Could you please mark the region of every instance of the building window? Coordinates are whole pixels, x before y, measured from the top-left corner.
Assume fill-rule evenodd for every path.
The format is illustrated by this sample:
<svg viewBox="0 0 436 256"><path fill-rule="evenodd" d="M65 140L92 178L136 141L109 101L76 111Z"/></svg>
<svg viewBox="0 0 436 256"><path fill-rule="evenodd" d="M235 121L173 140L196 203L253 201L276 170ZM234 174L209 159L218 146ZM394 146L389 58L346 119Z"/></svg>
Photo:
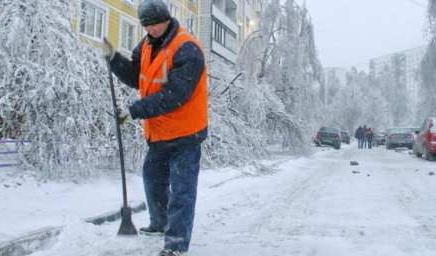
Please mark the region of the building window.
<svg viewBox="0 0 436 256"><path fill-rule="evenodd" d="M136 28L135 24L126 20L122 18L121 21L121 37L120 35L121 43L121 48L124 50L128 51L132 51L135 45L136 37L135 39Z"/></svg>
<svg viewBox="0 0 436 256"><path fill-rule="evenodd" d="M212 34L213 40L220 44L229 50L235 53L236 53L237 37L236 33L233 32L215 19L213 19L213 23L212 21L213 27Z"/></svg>
<svg viewBox="0 0 436 256"><path fill-rule="evenodd" d="M90 37L95 39L102 40L104 36L106 15L106 11L100 8L95 5L85 1L82 1L81 4L80 27L80 32Z"/></svg>
<svg viewBox="0 0 436 256"><path fill-rule="evenodd" d="M224 27L219 23L215 21L213 21L213 38L214 40L222 45L226 44L225 43L225 34Z"/></svg>
<svg viewBox="0 0 436 256"><path fill-rule="evenodd" d="M180 9L177 5L170 1L168 1L168 6L171 16L172 16L178 19L179 21L180 19Z"/></svg>
<svg viewBox="0 0 436 256"><path fill-rule="evenodd" d="M187 29L190 33L195 34L196 30L196 25L197 21L196 16L191 13L190 13L188 14L187 15L187 19L186 17L185 24Z"/></svg>

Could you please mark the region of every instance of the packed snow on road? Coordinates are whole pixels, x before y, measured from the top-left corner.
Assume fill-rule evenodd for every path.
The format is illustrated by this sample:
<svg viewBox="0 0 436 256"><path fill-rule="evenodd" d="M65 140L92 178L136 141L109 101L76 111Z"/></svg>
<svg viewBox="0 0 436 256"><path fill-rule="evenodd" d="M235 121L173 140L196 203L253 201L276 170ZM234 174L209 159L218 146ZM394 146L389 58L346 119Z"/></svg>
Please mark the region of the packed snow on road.
<svg viewBox="0 0 436 256"><path fill-rule="evenodd" d="M254 171L254 168L205 170L201 171L194 232L189 255L270 255L366 255L425 256L436 255L436 228L434 219L436 215L436 177L432 175L436 168L433 163L412 156L409 151L394 151L381 148L358 150L356 144L338 150L323 148L310 157L294 158L281 156L273 161L263 162L263 171ZM0 196L2 206L1 239L15 237L29 227L36 228L40 225L64 226L64 230L50 249L33 253L34 256L121 255L155 255L162 247L164 238L147 236L129 237L117 237L119 222L97 226L83 222L83 218L117 206L121 201L119 179L108 178L88 184L39 184L40 195L32 189L35 184L26 181L20 186L3 186L9 181L4 178ZM129 194L132 200L143 200L141 177L129 176ZM148 224L148 215L146 211L132 215L138 229ZM357 161L359 165L351 166L349 161ZM80 198L86 198L87 204L81 203Z"/></svg>

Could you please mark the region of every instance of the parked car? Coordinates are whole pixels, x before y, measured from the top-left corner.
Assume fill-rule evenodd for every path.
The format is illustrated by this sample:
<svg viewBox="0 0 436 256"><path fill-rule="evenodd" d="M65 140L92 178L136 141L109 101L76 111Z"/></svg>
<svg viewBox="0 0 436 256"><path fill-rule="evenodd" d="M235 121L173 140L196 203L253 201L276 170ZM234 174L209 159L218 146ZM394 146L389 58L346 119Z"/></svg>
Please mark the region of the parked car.
<svg viewBox="0 0 436 256"><path fill-rule="evenodd" d="M414 135L413 130L412 128L404 127L394 127L396 128L391 128L387 130L386 139L386 149L390 149L400 147L406 147L410 149L414 148L413 147L414 141Z"/></svg>
<svg viewBox="0 0 436 256"><path fill-rule="evenodd" d="M314 139L315 144L319 146L324 145L328 145L332 146L336 149L340 149L341 145L341 134L339 129L326 127L321 127L318 131L316 136Z"/></svg>
<svg viewBox="0 0 436 256"><path fill-rule="evenodd" d="M350 144L350 137L349 133L345 131L341 131L341 142L348 144Z"/></svg>
<svg viewBox="0 0 436 256"><path fill-rule="evenodd" d="M420 129L416 134L415 139L415 143L413 147L413 153L418 157L424 156L423 157L428 160L435 160L436 156L436 117L432 117L426 119Z"/></svg>
<svg viewBox="0 0 436 256"><path fill-rule="evenodd" d="M414 133L415 134L419 133L421 131L421 127L411 127L411 128Z"/></svg>
<svg viewBox="0 0 436 256"><path fill-rule="evenodd" d="M386 133L384 132L378 132L374 134L373 144L374 146L385 145L386 141Z"/></svg>

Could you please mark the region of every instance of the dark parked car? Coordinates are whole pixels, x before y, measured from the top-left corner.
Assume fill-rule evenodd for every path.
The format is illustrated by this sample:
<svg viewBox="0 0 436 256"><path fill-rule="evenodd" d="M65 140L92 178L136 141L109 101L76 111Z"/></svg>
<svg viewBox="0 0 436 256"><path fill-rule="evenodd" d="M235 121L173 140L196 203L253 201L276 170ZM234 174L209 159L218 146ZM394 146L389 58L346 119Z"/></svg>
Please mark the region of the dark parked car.
<svg viewBox="0 0 436 256"><path fill-rule="evenodd" d="M348 144L350 144L350 137L349 133L345 131L341 131L341 142Z"/></svg>
<svg viewBox="0 0 436 256"><path fill-rule="evenodd" d="M340 149L341 145L341 135L340 130L335 128L321 127L317 133L316 138L315 136L314 142L319 146L324 145L328 145L332 146L336 149Z"/></svg>
<svg viewBox="0 0 436 256"><path fill-rule="evenodd" d="M436 156L436 117L427 118L420 129L416 134L415 139L415 143L413 147L413 151L415 155L419 157L423 156L426 160L435 160Z"/></svg>
<svg viewBox="0 0 436 256"><path fill-rule="evenodd" d="M414 141L414 133L412 128L398 127L394 128L391 128L387 130L386 139L386 149L390 149L400 147L406 147L410 149L414 148L413 147Z"/></svg>
<svg viewBox="0 0 436 256"><path fill-rule="evenodd" d="M373 142L374 146L385 145L386 141L386 133L384 132L377 132L379 133L375 133L374 136Z"/></svg>

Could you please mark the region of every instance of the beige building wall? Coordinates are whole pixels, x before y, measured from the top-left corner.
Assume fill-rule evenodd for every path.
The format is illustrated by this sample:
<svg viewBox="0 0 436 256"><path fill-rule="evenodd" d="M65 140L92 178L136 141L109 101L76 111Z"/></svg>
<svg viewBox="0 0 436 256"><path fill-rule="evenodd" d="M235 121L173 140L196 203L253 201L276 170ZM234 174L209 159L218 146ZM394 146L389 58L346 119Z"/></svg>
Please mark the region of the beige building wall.
<svg viewBox="0 0 436 256"><path fill-rule="evenodd" d="M130 55L131 51L145 34L145 33L137 17L137 13L138 3L142 0L75 0L71 2L71 9L73 13L72 24L73 29L78 32L82 40L97 47L101 47L104 37L107 37L112 44L121 52L126 55ZM198 35L199 28L198 9L199 4L197 0L165 0L172 15L178 19L181 25L185 27L193 34Z"/></svg>

